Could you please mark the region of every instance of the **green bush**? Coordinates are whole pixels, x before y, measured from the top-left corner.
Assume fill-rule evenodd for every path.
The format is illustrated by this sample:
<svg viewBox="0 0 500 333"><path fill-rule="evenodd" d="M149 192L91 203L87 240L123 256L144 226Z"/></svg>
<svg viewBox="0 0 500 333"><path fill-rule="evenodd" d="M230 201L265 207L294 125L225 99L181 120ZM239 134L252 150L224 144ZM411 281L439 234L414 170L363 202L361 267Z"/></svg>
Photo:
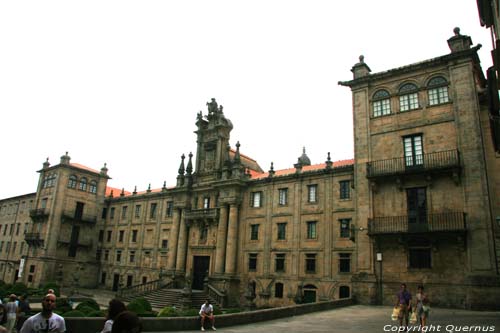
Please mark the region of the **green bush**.
<svg viewBox="0 0 500 333"><path fill-rule="evenodd" d="M59 297L60 295L60 289L59 285L55 282L51 281L53 282L48 282L43 285L39 288L40 292L40 295L44 296L46 295L48 290L51 289L53 289L56 296Z"/></svg>
<svg viewBox="0 0 500 333"><path fill-rule="evenodd" d="M142 305L141 303L132 301L126 306L127 308L127 310L131 311L139 315L146 312L146 311Z"/></svg>
<svg viewBox="0 0 500 333"><path fill-rule="evenodd" d="M77 310L72 310L67 312L62 315L64 317L86 317L85 313L82 312Z"/></svg>
<svg viewBox="0 0 500 333"><path fill-rule="evenodd" d="M56 301L56 308L57 312L65 313L66 312L73 310L71 305L68 299L66 298L57 298Z"/></svg>
<svg viewBox="0 0 500 333"><path fill-rule="evenodd" d="M179 314L176 308L171 306L167 306L160 310L160 311L157 315L157 317L178 317L179 315Z"/></svg>
<svg viewBox="0 0 500 333"><path fill-rule="evenodd" d="M75 309L75 311L79 311L87 315L92 312L97 311L98 311L85 304L81 303Z"/></svg>
<svg viewBox="0 0 500 333"><path fill-rule="evenodd" d="M106 317L106 315L103 311L99 310L92 310L91 312L87 313L87 317Z"/></svg>
<svg viewBox="0 0 500 333"><path fill-rule="evenodd" d="M222 312L219 308L215 308L214 306L214 310L213 313L214 315L218 315L222 314Z"/></svg>
<svg viewBox="0 0 500 333"><path fill-rule="evenodd" d="M28 290L28 287L23 283L15 283L15 284L11 286L11 287L8 291L9 294L14 294L18 296L26 294Z"/></svg>
<svg viewBox="0 0 500 333"><path fill-rule="evenodd" d="M84 301L80 302L79 306L80 305L85 305L95 310L100 310L100 307L98 303L93 299L85 299Z"/></svg>
<svg viewBox="0 0 500 333"><path fill-rule="evenodd" d="M187 309L185 310L181 310L179 313L180 316L199 316L199 310L195 309Z"/></svg>
<svg viewBox="0 0 500 333"><path fill-rule="evenodd" d="M157 313L152 311L146 311L137 315L140 317L157 317Z"/></svg>
<svg viewBox="0 0 500 333"><path fill-rule="evenodd" d="M132 301L131 303L139 303L143 307L145 311L149 311L150 312L152 311L152 307L148 300L142 297L141 298L137 298Z"/></svg>
<svg viewBox="0 0 500 333"><path fill-rule="evenodd" d="M228 309L224 309L223 312L225 314L229 314L243 312L244 310L240 308L226 308Z"/></svg>

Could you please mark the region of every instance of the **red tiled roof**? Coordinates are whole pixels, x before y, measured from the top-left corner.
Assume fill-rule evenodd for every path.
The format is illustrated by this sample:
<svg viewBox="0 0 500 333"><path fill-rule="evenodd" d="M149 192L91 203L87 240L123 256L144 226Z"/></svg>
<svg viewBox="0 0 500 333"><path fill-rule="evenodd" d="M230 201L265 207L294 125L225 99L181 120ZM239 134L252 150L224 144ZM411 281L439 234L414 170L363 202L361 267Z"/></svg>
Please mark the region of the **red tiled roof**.
<svg viewBox="0 0 500 333"><path fill-rule="evenodd" d="M111 192L113 192L113 197L119 197L122 191L122 189L110 187L108 185L106 188L105 196L107 196L107 197L111 195ZM127 195L131 195L131 192L125 191L124 190L124 194Z"/></svg>
<svg viewBox="0 0 500 333"><path fill-rule="evenodd" d="M307 166L303 166L302 172L314 171L323 169L326 167L326 163L322 163L320 164L311 165ZM335 168L346 166L354 164L354 159L349 159L345 160L334 161L332 167ZM275 170L274 176L283 176L293 174L296 172L296 168L288 168L290 169ZM269 172L262 173L258 173L252 170L250 170L251 179L261 179L265 178L269 176Z"/></svg>
<svg viewBox="0 0 500 333"><path fill-rule="evenodd" d="M263 172L262 168L259 165L255 160L245 155L240 153L240 159L243 165L251 170L255 171L256 172ZM229 156L230 154L230 158L234 158L234 156L236 152L234 149L230 149Z"/></svg>
<svg viewBox="0 0 500 333"><path fill-rule="evenodd" d="M93 169L78 163L70 163L71 166L81 169L89 171L96 173L99 173L99 171Z"/></svg>

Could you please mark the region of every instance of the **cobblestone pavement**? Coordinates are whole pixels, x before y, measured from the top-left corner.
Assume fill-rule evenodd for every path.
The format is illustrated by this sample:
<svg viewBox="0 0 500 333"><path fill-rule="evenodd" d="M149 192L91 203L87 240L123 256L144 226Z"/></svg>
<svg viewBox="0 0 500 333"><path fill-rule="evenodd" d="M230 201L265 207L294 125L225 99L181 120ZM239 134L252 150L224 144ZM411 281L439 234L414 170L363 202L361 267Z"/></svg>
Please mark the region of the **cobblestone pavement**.
<svg viewBox="0 0 500 333"><path fill-rule="evenodd" d="M383 332L398 332L397 323L390 320L392 307L355 305L348 307L276 320L244 325L217 328L217 332L234 333L253 333L257 332L276 333L294 333L305 332L309 333L330 332L338 333ZM457 333L462 332L500 332L500 312L485 312L461 310L432 308L427 332ZM417 332L419 328L410 326L410 332ZM182 331L186 333L199 331Z"/></svg>

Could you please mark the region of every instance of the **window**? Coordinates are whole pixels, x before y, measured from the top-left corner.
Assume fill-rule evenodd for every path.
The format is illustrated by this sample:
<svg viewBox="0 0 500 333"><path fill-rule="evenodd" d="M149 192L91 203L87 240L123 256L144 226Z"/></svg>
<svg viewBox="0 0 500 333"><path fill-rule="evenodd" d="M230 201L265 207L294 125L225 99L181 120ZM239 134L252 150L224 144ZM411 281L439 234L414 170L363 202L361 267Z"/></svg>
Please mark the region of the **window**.
<svg viewBox="0 0 500 333"><path fill-rule="evenodd" d="M92 180L89 184L89 192L94 194L97 193L97 182L94 180Z"/></svg>
<svg viewBox="0 0 500 333"><path fill-rule="evenodd" d="M151 203L150 208L150 219L152 219L156 218L157 207L157 203Z"/></svg>
<svg viewBox="0 0 500 333"><path fill-rule="evenodd" d="M258 240L258 236L259 226L258 224L254 224L252 225L251 226L251 234L250 239L253 240Z"/></svg>
<svg viewBox="0 0 500 333"><path fill-rule="evenodd" d="M426 187L420 187L418 188L410 188L406 189L407 195L407 205L408 225L408 229L410 232L427 231L427 214L426 191Z"/></svg>
<svg viewBox="0 0 500 333"><path fill-rule="evenodd" d="M345 298L349 298L350 296L350 290L349 286L340 286L339 291L339 299Z"/></svg>
<svg viewBox="0 0 500 333"><path fill-rule="evenodd" d="M251 195L251 207L262 207L262 192L252 192Z"/></svg>
<svg viewBox="0 0 500 333"><path fill-rule="evenodd" d="M68 188L76 189L77 183L77 177L75 175L71 175L69 178L68 184Z"/></svg>
<svg viewBox="0 0 500 333"><path fill-rule="evenodd" d="M307 239L316 239L317 237L317 222L315 221L310 221L308 222L307 223Z"/></svg>
<svg viewBox="0 0 500 333"><path fill-rule="evenodd" d="M283 284L279 282L275 284L275 298L283 298Z"/></svg>
<svg viewBox="0 0 500 333"><path fill-rule="evenodd" d="M339 220L340 224L340 237L343 238L349 238L351 235L350 229L350 225L351 219L341 219Z"/></svg>
<svg viewBox="0 0 500 333"><path fill-rule="evenodd" d="M282 206L287 205L288 197L288 190L287 188L283 188L278 190L279 194L279 205Z"/></svg>
<svg viewBox="0 0 500 333"><path fill-rule="evenodd" d="M406 167L418 166L422 166L424 162L423 157L422 135L414 135L412 136L403 137L404 148L405 164Z"/></svg>
<svg viewBox="0 0 500 333"><path fill-rule="evenodd" d="M102 219L106 219L107 213L107 209L105 206L102 210L101 217Z"/></svg>
<svg viewBox="0 0 500 333"><path fill-rule="evenodd" d="M390 94L385 90L378 90L373 96L373 117L377 117L390 114L391 113L390 102Z"/></svg>
<svg viewBox="0 0 500 333"><path fill-rule="evenodd" d="M132 286L133 282L133 275L127 275L127 279L126 286L128 287Z"/></svg>
<svg viewBox="0 0 500 333"><path fill-rule="evenodd" d="M137 218L139 218L141 213L141 205L136 205L135 207L135 211L134 216Z"/></svg>
<svg viewBox="0 0 500 333"><path fill-rule="evenodd" d="M278 272L285 272L285 254L281 253L277 253L275 259L275 271Z"/></svg>
<svg viewBox="0 0 500 333"><path fill-rule="evenodd" d="M286 223L278 223L277 226L277 239L280 240L285 240L286 238Z"/></svg>
<svg viewBox="0 0 500 333"><path fill-rule="evenodd" d="M206 242L208 237L208 228L205 224L205 226L202 226L200 232L200 242Z"/></svg>
<svg viewBox="0 0 500 333"><path fill-rule="evenodd" d="M420 269L431 268L431 248L429 247L411 247L413 248L409 248L409 268Z"/></svg>
<svg viewBox="0 0 500 333"><path fill-rule="evenodd" d="M147 276L143 276L142 279L142 284L146 284L147 282Z"/></svg>
<svg viewBox="0 0 500 333"><path fill-rule="evenodd" d="M134 242L137 242L137 238L138 230L132 230L132 240L130 241Z"/></svg>
<svg viewBox="0 0 500 333"><path fill-rule="evenodd" d="M43 198L41 201L41 208L43 209L47 208L48 198Z"/></svg>
<svg viewBox="0 0 500 333"><path fill-rule="evenodd" d="M437 105L449 102L448 89L448 83L443 77L439 76L431 79L428 84L428 89L429 105Z"/></svg>
<svg viewBox="0 0 500 333"><path fill-rule="evenodd" d="M35 265L30 265L29 272L30 273L34 273L35 271Z"/></svg>
<svg viewBox="0 0 500 333"><path fill-rule="evenodd" d="M121 250L117 250L116 253L116 262L121 262L121 256L122 252Z"/></svg>
<svg viewBox="0 0 500 333"><path fill-rule="evenodd" d="M101 277L101 284L105 284L106 282L106 272L102 272Z"/></svg>
<svg viewBox="0 0 500 333"><path fill-rule="evenodd" d="M172 217L173 215L173 201L169 201L167 202L166 215L168 217Z"/></svg>
<svg viewBox="0 0 500 333"><path fill-rule="evenodd" d="M339 253L339 272L344 273L349 273L351 269L350 268L351 254L349 253Z"/></svg>
<svg viewBox="0 0 500 333"><path fill-rule="evenodd" d="M208 197L204 197L203 202L203 209L209 209L210 207L210 198Z"/></svg>
<svg viewBox="0 0 500 333"><path fill-rule="evenodd" d="M401 112L418 109L419 108L418 95L418 88L415 84L408 83L401 86L399 90L399 94L400 110Z"/></svg>
<svg viewBox="0 0 500 333"><path fill-rule="evenodd" d="M110 212L110 218L111 220L114 219L115 211L115 207L111 207Z"/></svg>
<svg viewBox="0 0 500 333"><path fill-rule="evenodd" d="M257 254L255 253L250 253L249 255L248 270L251 271L256 271L257 265Z"/></svg>
<svg viewBox="0 0 500 333"><path fill-rule="evenodd" d="M104 237L104 230L100 230L99 232L98 241L101 242L103 241Z"/></svg>
<svg viewBox="0 0 500 333"><path fill-rule="evenodd" d="M339 181L340 191L340 199L350 199L350 180Z"/></svg>
<svg viewBox="0 0 500 333"><path fill-rule="evenodd" d="M79 190L84 191L88 190L87 189L87 179L84 177L83 176L80 180L79 185Z"/></svg>
<svg viewBox="0 0 500 333"><path fill-rule="evenodd" d="M126 219L127 215L127 208L128 208L127 206L123 206L122 209L122 216L121 214L122 219Z"/></svg>
<svg viewBox="0 0 500 333"><path fill-rule="evenodd" d="M21 224L19 222L16 226L16 233L15 231L16 236L19 235L20 229Z"/></svg>
<svg viewBox="0 0 500 333"><path fill-rule="evenodd" d="M135 261L135 251L130 251L129 256L129 261L130 263L134 263Z"/></svg>
<svg viewBox="0 0 500 333"><path fill-rule="evenodd" d="M167 239L163 239L161 243L161 248L166 249L168 248L168 241Z"/></svg>
<svg viewBox="0 0 500 333"><path fill-rule="evenodd" d="M96 260L99 261L101 260L102 251L101 249L97 249L96 252Z"/></svg>
<svg viewBox="0 0 500 333"><path fill-rule="evenodd" d="M313 203L317 202L317 185L308 185L308 202Z"/></svg>
<svg viewBox="0 0 500 333"><path fill-rule="evenodd" d="M104 253L104 261L108 261L109 259L109 250L105 250Z"/></svg>
<svg viewBox="0 0 500 333"><path fill-rule="evenodd" d="M42 188L45 188L52 187L55 185L56 175L54 174L50 174L45 176L42 184Z"/></svg>
<svg viewBox="0 0 500 333"><path fill-rule="evenodd" d="M109 230L107 232L107 242L111 242L112 236L112 232L113 231Z"/></svg>
<svg viewBox="0 0 500 333"><path fill-rule="evenodd" d="M124 230L120 230L119 233L119 240L118 240L119 242L123 242L124 238Z"/></svg>
<svg viewBox="0 0 500 333"><path fill-rule="evenodd" d="M316 271L316 254L314 254L308 253L310 254L306 254L306 273L315 273Z"/></svg>

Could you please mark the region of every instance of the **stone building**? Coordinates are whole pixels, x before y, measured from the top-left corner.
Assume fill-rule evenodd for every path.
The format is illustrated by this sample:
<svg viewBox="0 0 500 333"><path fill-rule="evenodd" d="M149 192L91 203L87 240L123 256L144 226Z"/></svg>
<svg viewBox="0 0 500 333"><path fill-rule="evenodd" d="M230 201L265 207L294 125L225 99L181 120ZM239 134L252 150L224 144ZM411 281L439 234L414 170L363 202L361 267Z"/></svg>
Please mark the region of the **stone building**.
<svg viewBox="0 0 500 333"><path fill-rule="evenodd" d="M36 193L0 200L0 273L7 282L20 280L34 286L47 281L57 281L68 288L82 286L121 290L138 285L154 285L158 281L170 287L204 289L216 298L223 296L225 303L261 307L353 297L364 303L392 303L400 282L406 282L413 290L420 283L425 284L434 304L462 307L493 308L500 294L499 261L499 156L496 152L488 115L488 87L477 56L478 46L472 47L472 40L458 31L449 41L451 54L372 75L363 58L352 69L354 79L339 83L352 89L355 156L353 160L331 161L329 153L325 153L325 163L311 164L305 150L291 169L264 171L255 160L241 153L239 143L233 148L228 144L233 125L213 98L208 104L208 114L199 113L196 122L196 153L181 157L175 186L129 192L108 187L108 169L93 170L71 161L67 153L56 166L43 163Z"/></svg>

